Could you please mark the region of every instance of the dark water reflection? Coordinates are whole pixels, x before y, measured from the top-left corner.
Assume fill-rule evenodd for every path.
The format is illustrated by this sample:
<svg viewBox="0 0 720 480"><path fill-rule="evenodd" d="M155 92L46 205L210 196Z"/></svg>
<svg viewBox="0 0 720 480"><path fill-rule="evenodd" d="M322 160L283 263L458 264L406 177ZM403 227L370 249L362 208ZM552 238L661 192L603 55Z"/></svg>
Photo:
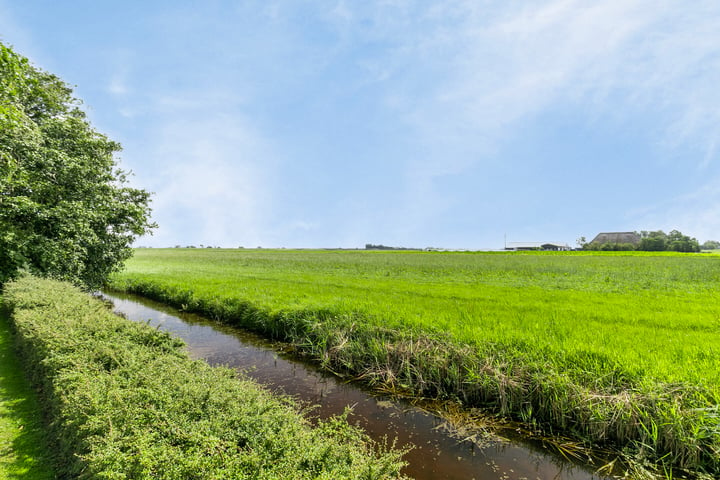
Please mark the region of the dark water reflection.
<svg viewBox="0 0 720 480"><path fill-rule="evenodd" d="M386 437L400 447L411 444L415 447L403 458L410 463L403 473L418 479L537 480L598 480L603 478L585 467L576 465L548 452L542 448L498 439L480 447L471 441L463 441L453 436L445 421L408 404L371 394L354 385L344 383L305 364L278 352L271 343L253 334L212 322L195 315L182 313L163 305L139 297L113 292L104 296L115 304L115 309L134 321L140 321L169 332L185 341L192 357L205 360L214 365L224 365L239 369L248 376L272 390L290 395L306 403L318 405L311 413L321 418L342 413L348 405L354 407L350 421L360 426L373 438L380 441Z"/></svg>

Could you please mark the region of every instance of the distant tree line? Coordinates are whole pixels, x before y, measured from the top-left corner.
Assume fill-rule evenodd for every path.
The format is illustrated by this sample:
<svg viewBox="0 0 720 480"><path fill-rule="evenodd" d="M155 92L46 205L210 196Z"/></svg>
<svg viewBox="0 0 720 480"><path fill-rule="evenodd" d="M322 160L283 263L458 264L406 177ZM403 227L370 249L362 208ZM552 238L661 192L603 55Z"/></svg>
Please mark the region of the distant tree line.
<svg viewBox="0 0 720 480"><path fill-rule="evenodd" d="M368 250L419 250L415 248L403 247L395 247L378 244L377 245L371 244L369 244L369 243L365 245L365 249Z"/></svg>
<svg viewBox="0 0 720 480"><path fill-rule="evenodd" d="M701 249L704 250L715 250L720 249L720 241L710 240L708 240L701 245Z"/></svg>
<svg viewBox="0 0 720 480"><path fill-rule="evenodd" d="M599 242L592 242L581 245L581 250L596 251L630 251L639 250L635 244L631 243Z"/></svg>
<svg viewBox="0 0 720 480"><path fill-rule="evenodd" d="M720 242L710 241L706 242L701 246L695 238L688 236L677 230L666 233L661 230L655 231L643 231L639 232L640 239L638 243L601 243L597 242L583 243L582 250L607 251L664 251L687 252L699 252L703 249L707 249L720 248Z"/></svg>

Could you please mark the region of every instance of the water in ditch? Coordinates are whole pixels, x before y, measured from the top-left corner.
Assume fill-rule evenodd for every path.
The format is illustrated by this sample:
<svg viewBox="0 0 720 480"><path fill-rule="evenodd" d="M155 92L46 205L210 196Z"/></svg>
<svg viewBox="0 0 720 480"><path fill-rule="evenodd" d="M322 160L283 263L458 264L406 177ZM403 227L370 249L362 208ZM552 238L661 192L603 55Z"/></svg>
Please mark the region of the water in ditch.
<svg viewBox="0 0 720 480"><path fill-rule="evenodd" d="M177 311L164 305L140 297L112 292L103 295L115 304L115 310L133 321L145 322L152 326L168 332L184 340L192 357L205 360L214 365L225 365L238 369L254 380L273 391L293 396L302 402L318 406L311 412L321 419L341 413L348 407L352 407L351 422L360 426L374 439L381 441L386 438L400 448L412 444L412 448L404 457L408 464L403 473L415 479L510 480L599 480L605 479L586 466L571 462L537 443L500 439L478 443L471 438L463 439L442 419L406 402L375 395L353 384L343 382L279 351L270 342L248 332L215 323L198 316Z"/></svg>

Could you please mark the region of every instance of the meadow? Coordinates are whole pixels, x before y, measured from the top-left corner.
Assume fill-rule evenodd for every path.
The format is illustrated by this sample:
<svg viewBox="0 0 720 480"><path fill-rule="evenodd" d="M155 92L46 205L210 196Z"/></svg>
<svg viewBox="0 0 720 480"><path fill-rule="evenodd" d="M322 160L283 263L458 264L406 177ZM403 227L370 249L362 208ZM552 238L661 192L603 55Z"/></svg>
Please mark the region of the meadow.
<svg viewBox="0 0 720 480"><path fill-rule="evenodd" d="M720 256L708 254L518 253L463 253L313 250L138 249L124 271L114 277L112 287L145 295L289 342L330 370L359 378L378 388L419 396L454 399L469 407L483 407L522 421L544 433L568 434L590 445L613 449L637 465L647 461L664 468L719 475L720 467L720 320Z"/></svg>

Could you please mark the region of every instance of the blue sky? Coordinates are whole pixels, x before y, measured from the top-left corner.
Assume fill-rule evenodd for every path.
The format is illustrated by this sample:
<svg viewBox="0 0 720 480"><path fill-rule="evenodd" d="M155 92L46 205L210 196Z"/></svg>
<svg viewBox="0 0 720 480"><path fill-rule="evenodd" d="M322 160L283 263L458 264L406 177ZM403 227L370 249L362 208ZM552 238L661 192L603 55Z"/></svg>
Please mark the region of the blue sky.
<svg viewBox="0 0 720 480"><path fill-rule="evenodd" d="M560 241L574 245L578 236L590 239L600 231L678 229L702 241L720 238L720 2L643 0L453 1L194 1L0 0L0 39L44 69L75 85L95 128L121 143L120 166L133 172L132 185L154 192L153 215L160 228L136 244L145 246L204 245L235 247L363 247L367 242L398 246L481 249L502 247L505 241Z"/></svg>

